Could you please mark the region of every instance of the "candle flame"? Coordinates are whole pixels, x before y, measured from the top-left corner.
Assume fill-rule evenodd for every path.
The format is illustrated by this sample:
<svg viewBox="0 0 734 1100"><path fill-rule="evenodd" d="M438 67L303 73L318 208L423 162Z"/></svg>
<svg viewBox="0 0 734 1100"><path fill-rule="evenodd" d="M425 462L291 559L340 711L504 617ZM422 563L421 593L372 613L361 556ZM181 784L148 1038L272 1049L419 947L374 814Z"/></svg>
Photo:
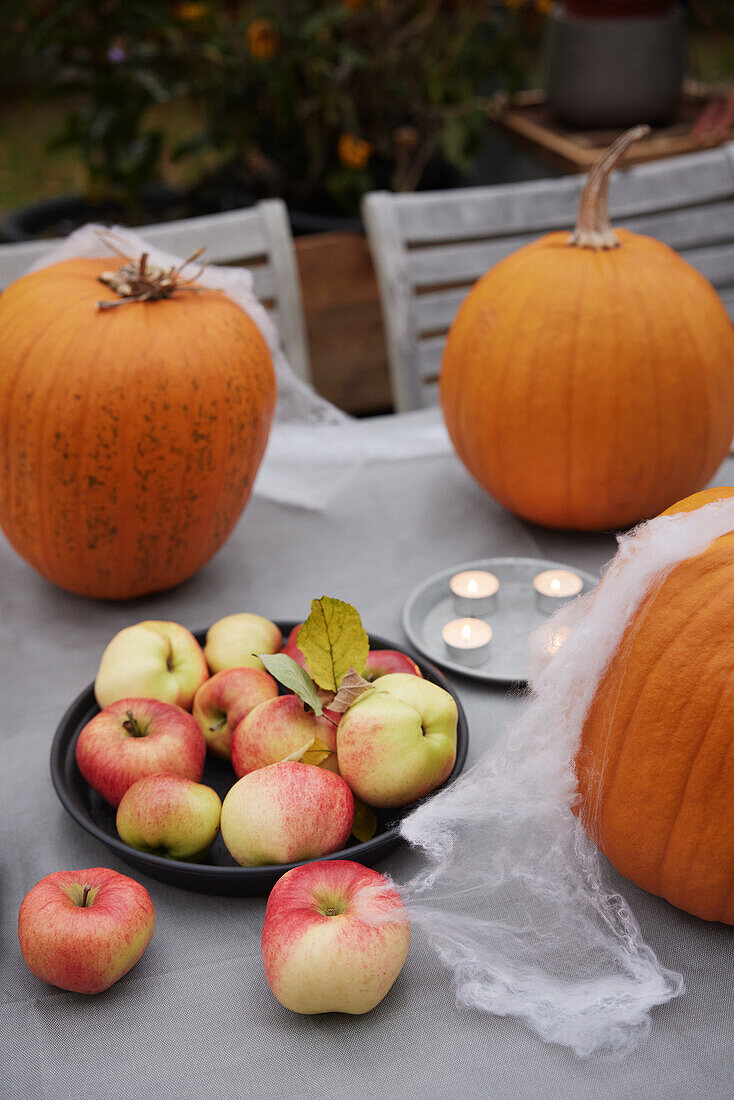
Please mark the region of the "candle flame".
<svg viewBox="0 0 734 1100"><path fill-rule="evenodd" d="M470 640L471 636L471 627L469 624L465 624L461 629L461 636L462 640L466 641Z"/></svg>
<svg viewBox="0 0 734 1100"><path fill-rule="evenodd" d="M551 589L557 591L560 587L560 580L556 577L551 580L550 585Z"/></svg>
<svg viewBox="0 0 734 1100"><path fill-rule="evenodd" d="M474 594L477 590L478 585L476 579L473 578L468 581L468 590L470 594Z"/></svg>

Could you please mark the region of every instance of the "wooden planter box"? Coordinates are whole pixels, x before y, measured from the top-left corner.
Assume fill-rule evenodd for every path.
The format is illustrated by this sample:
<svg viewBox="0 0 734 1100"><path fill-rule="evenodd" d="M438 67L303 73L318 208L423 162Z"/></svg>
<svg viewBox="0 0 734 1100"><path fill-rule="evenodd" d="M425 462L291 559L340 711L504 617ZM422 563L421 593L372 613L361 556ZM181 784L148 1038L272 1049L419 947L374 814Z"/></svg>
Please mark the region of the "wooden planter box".
<svg viewBox="0 0 734 1100"><path fill-rule="evenodd" d="M329 232L295 238L295 246L305 312L314 385L318 392L334 404L348 412L358 415L390 411L392 407L386 348L377 285L366 238L362 233Z"/></svg>
<svg viewBox="0 0 734 1100"><path fill-rule="evenodd" d="M494 111L491 116L501 127L525 143L555 168L569 174L587 172L601 153L619 134L619 130L576 130L565 127L551 118L544 91L534 90L520 93ZM653 130L649 136L633 145L625 155L625 166L700 151L734 139L734 126L731 122L710 134L701 125L704 112L723 102L725 97L717 91L686 82L678 109L678 116L670 126Z"/></svg>

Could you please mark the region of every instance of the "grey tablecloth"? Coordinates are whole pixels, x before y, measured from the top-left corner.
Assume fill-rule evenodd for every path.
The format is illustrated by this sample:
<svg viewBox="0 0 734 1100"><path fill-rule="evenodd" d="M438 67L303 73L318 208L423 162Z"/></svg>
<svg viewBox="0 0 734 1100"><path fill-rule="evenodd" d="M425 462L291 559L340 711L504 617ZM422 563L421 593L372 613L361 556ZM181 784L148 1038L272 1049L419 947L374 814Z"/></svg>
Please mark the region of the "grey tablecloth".
<svg viewBox="0 0 734 1100"><path fill-rule="evenodd" d="M335 594L359 606L368 629L401 642L401 604L419 581L440 568L475 557L513 553L554 557L595 572L613 554L611 536L577 536L536 530L513 519L479 491L452 454L437 454L387 463L371 461L350 479L335 459L333 500L326 512L254 497L228 545L200 575L173 592L128 604L97 604L60 592L39 578L3 543L0 547L2 659L2 951L0 1096L17 1098L258 1098L320 1097L583 1098L645 1100L734 1096L734 929L699 921L619 880L648 940L666 965L684 972L688 993L654 1012L651 1034L641 1047L620 1064L596 1056L582 1062L566 1049L545 1045L517 1021L456 1008L450 976L418 930L402 975L384 1002L366 1017L295 1017L276 1003L266 986L258 942L266 901L205 897L142 879L155 901L158 925L150 949L130 974L107 992L91 999L48 988L29 973L20 955L16 933L17 909L24 894L40 877L59 869L100 865L128 869L66 816L52 789L47 760L53 730L68 701L93 678L102 648L116 630L144 618L170 618L197 629L234 610L254 610L275 618L301 618L313 595ZM457 677L471 729L470 760L477 758L520 704L518 697ZM399 882L419 868L419 856L403 850L384 864ZM436 416L394 417L388 429L401 439ZM713 483L731 484L734 462L728 461Z"/></svg>

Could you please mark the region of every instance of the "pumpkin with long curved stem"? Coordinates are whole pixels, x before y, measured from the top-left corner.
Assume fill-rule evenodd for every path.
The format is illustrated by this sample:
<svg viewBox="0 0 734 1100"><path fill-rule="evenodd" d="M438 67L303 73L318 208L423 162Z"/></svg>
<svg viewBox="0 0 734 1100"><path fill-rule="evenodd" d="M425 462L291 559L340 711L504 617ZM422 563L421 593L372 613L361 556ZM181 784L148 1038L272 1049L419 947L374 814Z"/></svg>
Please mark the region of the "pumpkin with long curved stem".
<svg viewBox="0 0 734 1100"><path fill-rule="evenodd" d="M0 525L13 547L43 576L74 593L105 598L130 598L170 587L190 577L214 554L228 536L247 501L264 450L275 403L275 378L270 353L257 327L244 310L222 294L194 286L177 271L153 269L144 257L110 273L110 259L75 259L47 267L12 284L0 297Z"/></svg>
<svg viewBox="0 0 734 1100"><path fill-rule="evenodd" d="M734 924L734 595L734 532L715 539L704 552L682 561L642 601L606 669L587 714L576 759L581 819L587 832L619 872L634 883L698 917ZM734 487L700 492L671 508L666 514L693 510L734 494Z"/></svg>
<svg viewBox="0 0 734 1100"><path fill-rule="evenodd" d="M610 171L629 144L648 130L639 126L616 141L592 170L582 196L575 233L551 233L505 258L479 280L460 307L448 337L441 366L440 393L445 421L459 457L480 484L503 505L525 519L551 527L597 530L624 527L658 514L671 503L703 487L724 459L734 433L734 330L718 295L702 276L664 243L623 229L612 231L605 202Z"/></svg>

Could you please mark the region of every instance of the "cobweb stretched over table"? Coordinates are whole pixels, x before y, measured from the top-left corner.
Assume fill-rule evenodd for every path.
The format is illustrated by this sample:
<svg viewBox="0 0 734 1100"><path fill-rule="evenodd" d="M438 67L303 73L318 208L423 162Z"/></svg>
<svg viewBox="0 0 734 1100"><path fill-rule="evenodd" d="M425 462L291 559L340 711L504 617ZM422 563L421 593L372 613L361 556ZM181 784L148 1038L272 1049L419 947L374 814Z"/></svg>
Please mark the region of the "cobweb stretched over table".
<svg viewBox="0 0 734 1100"><path fill-rule="evenodd" d="M603 672L641 600L679 562L704 550L714 538L734 529L734 500L710 504L696 512L654 519L619 539L619 549L597 590L560 610L531 638L531 698L522 714L470 771L404 819L401 832L428 856L429 867L400 889L415 921L420 923L456 979L459 1004L524 1019L544 1040L568 1045L581 1057L599 1051L623 1054L648 1032L650 1009L684 992L683 977L665 968L644 943L637 923L622 896L604 886L603 862L569 810L577 788L572 765L586 713Z"/></svg>

